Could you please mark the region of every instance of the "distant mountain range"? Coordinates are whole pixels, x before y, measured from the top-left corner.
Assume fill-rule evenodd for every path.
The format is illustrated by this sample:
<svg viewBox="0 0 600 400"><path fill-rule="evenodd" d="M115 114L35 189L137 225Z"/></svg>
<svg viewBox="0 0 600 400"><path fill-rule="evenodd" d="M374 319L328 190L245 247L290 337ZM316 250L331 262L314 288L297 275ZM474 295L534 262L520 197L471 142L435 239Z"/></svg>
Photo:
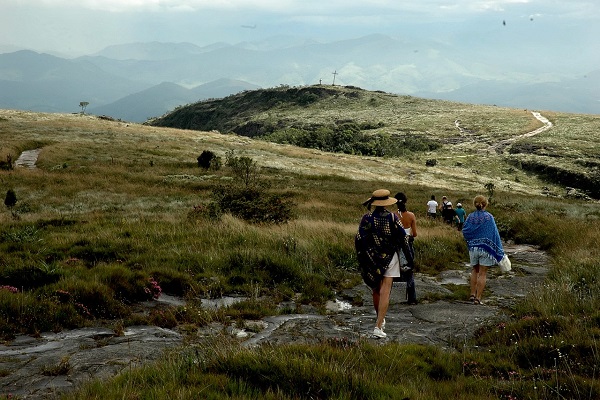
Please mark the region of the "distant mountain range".
<svg viewBox="0 0 600 400"><path fill-rule="evenodd" d="M542 72L540 66L520 65L517 70L507 70L493 53L478 52L477 57L453 46L432 42L419 42L396 39L382 35L371 35L355 39L325 43L282 37L258 43L242 43L235 45L220 43L202 47L187 43L135 43L108 47L96 54L70 59L25 50L0 54L0 107L48 112L78 112L80 101L90 102L86 112L137 122L161 115L179 106L210 98L220 98L246 90L284 85L299 86L320 83L358 86L365 89L471 103L494 104L501 106L581 113L600 114L600 70L590 71L583 76L573 76Z"/></svg>

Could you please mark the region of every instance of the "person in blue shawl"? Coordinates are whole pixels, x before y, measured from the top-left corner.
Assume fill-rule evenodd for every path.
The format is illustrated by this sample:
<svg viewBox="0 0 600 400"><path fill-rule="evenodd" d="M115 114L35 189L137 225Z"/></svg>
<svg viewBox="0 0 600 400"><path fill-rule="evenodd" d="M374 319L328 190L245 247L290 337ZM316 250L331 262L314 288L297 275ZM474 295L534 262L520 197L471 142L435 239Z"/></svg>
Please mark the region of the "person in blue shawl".
<svg viewBox="0 0 600 400"><path fill-rule="evenodd" d="M401 279L401 270L399 252L402 251L407 263L407 268L414 269L413 257L409 247L406 233L397 215L384 208L396 203L397 199L390 196L390 191L386 189L380 189L373 192L371 197L363 203L369 211L362 217L355 239L355 247L357 255L357 259L363 280L372 289L373 303L377 316L376 324L372 334L379 338L384 338L388 335L384 332L385 318L389 304L391 290L393 282ZM376 208L371 211L372 205Z"/></svg>
<svg viewBox="0 0 600 400"><path fill-rule="evenodd" d="M479 195L474 198L474 205L477 210L468 215L463 226L462 232L469 250L470 262L472 269L470 280L470 300L475 304L481 304L481 299L486 283L486 276L488 268L497 265L503 258L504 252L500 237L495 220L492 214L485 210L488 204L487 200L483 195Z"/></svg>

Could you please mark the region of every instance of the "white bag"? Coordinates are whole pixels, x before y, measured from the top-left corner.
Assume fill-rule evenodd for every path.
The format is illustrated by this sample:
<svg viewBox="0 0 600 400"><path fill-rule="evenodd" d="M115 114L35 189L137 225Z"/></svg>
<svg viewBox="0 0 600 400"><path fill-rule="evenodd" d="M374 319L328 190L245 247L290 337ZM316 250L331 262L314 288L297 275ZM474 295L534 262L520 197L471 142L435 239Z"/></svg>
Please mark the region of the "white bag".
<svg viewBox="0 0 600 400"><path fill-rule="evenodd" d="M506 273L510 271L511 269L511 262L507 255L505 254L502 259L498 264L501 272L504 273Z"/></svg>

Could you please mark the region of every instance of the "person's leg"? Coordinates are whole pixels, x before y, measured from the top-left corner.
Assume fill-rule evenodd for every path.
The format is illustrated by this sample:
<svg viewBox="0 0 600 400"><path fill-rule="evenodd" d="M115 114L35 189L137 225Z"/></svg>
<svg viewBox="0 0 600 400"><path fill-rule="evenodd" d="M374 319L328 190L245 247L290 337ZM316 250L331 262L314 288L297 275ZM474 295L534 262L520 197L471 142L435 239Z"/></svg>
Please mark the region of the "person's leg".
<svg viewBox="0 0 600 400"><path fill-rule="evenodd" d="M470 293L471 299L473 299L477 297L477 288L478 276L480 269L479 263L478 265L474 265L470 276Z"/></svg>
<svg viewBox="0 0 600 400"><path fill-rule="evenodd" d="M405 272L407 275L407 286L406 291L408 304L416 304L417 302L416 295L416 291L414 277L413 270Z"/></svg>
<svg viewBox="0 0 600 400"><path fill-rule="evenodd" d="M476 299L480 301L486 284L487 266L479 266L479 271L477 275L476 293Z"/></svg>
<svg viewBox="0 0 600 400"><path fill-rule="evenodd" d="M380 282L380 287L376 290L377 289L373 289L372 293L373 301L373 305L376 313L377 315L379 307L380 299L380 294L381 284Z"/></svg>
<svg viewBox="0 0 600 400"><path fill-rule="evenodd" d="M379 299L378 303L377 316L376 327L381 329L389 304L391 290L393 282L393 277L384 277L380 285L379 292Z"/></svg>

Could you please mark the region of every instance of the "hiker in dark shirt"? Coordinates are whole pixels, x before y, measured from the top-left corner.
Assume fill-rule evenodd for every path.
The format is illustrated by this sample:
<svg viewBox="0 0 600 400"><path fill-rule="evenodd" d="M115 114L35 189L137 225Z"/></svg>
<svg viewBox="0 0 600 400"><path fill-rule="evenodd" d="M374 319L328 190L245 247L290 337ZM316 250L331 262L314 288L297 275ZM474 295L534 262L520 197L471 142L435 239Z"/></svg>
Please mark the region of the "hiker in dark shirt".
<svg viewBox="0 0 600 400"><path fill-rule="evenodd" d="M451 225L452 225L456 217L456 213L450 201L448 201L443 204L442 215L442 217L444 221L445 222Z"/></svg>

